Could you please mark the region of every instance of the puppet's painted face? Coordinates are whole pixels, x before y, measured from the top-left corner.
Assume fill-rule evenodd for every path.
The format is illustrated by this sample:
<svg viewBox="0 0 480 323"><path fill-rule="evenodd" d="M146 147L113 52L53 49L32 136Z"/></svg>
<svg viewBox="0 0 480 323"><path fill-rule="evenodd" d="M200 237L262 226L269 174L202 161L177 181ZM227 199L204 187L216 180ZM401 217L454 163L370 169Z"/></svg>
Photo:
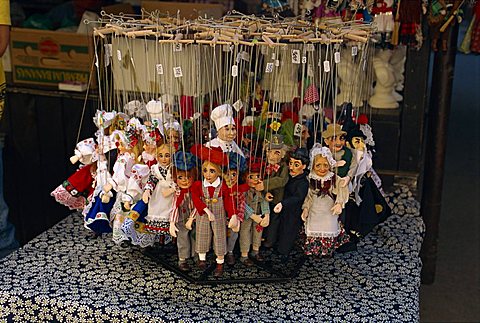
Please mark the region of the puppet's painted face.
<svg viewBox="0 0 480 323"><path fill-rule="evenodd" d="M308 129L307 126L303 125L302 124L302 128L301 137L303 141L309 140L307 139L310 138L310 134Z"/></svg>
<svg viewBox="0 0 480 323"><path fill-rule="evenodd" d="M180 139L180 136L178 131L171 128L166 131L167 138L169 143L173 144L175 143L179 143Z"/></svg>
<svg viewBox="0 0 480 323"><path fill-rule="evenodd" d="M334 136L324 139L331 152L334 153L339 151L344 147L346 139L345 135L341 135L339 136Z"/></svg>
<svg viewBox="0 0 480 323"><path fill-rule="evenodd" d="M160 165L164 167L165 167L171 164L171 154L170 150L168 146L164 146L158 150L157 153L157 160Z"/></svg>
<svg viewBox="0 0 480 323"><path fill-rule="evenodd" d="M186 189L190 188L193 183L193 177L189 172L185 171L177 171L176 180L177 185L182 189Z"/></svg>
<svg viewBox="0 0 480 323"><path fill-rule="evenodd" d="M323 177L328 174L328 173L330 169L330 165L326 157L324 157L321 155L316 155L314 161L313 166L313 170L315 174L321 177Z"/></svg>
<svg viewBox="0 0 480 323"><path fill-rule="evenodd" d="M280 163L280 162L284 156L284 151L281 149L268 149L266 153L267 160L269 164L276 164Z"/></svg>
<svg viewBox="0 0 480 323"><path fill-rule="evenodd" d="M228 187L232 187L238 183L238 179L239 175L237 170L235 169L230 169L226 172L225 177L226 183Z"/></svg>
<svg viewBox="0 0 480 323"><path fill-rule="evenodd" d="M303 164L301 160L292 158L290 158L289 163L289 174L293 177L303 174L304 171L306 167L307 166Z"/></svg>
<svg viewBox="0 0 480 323"><path fill-rule="evenodd" d="M145 143L143 146L144 151L149 154L154 156L155 154L156 149L156 145L155 143L151 144Z"/></svg>
<svg viewBox="0 0 480 323"><path fill-rule="evenodd" d="M249 187L255 187L258 183L259 185L260 179L261 181L260 173L256 172L251 172L247 174L246 179L246 183L247 183Z"/></svg>
<svg viewBox="0 0 480 323"><path fill-rule="evenodd" d="M202 173L205 180L210 183L213 183L221 174L220 170L214 165L210 163L204 163L202 167Z"/></svg>
<svg viewBox="0 0 480 323"><path fill-rule="evenodd" d="M359 151L364 151L366 146L363 138L361 137L353 137L351 141L352 143L353 148Z"/></svg>
<svg viewBox="0 0 480 323"><path fill-rule="evenodd" d="M230 124L218 129L218 135L217 133L218 138L224 141L230 142L235 140L236 138L237 132L236 125L232 124Z"/></svg>

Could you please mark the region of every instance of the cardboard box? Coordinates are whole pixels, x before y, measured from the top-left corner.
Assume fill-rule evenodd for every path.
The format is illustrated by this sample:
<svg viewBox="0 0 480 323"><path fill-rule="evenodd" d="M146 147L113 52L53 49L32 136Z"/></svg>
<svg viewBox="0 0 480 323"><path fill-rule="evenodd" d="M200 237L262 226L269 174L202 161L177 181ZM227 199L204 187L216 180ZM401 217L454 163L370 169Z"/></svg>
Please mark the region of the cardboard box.
<svg viewBox="0 0 480 323"><path fill-rule="evenodd" d="M179 9L180 13L180 17L187 19L195 19L200 16L205 17L219 19L223 16L225 11L225 7L221 4L193 3L172 2L158 1L142 1L142 8L148 12L152 12L158 10L162 13L166 13L168 12L170 16L176 16Z"/></svg>
<svg viewBox="0 0 480 323"><path fill-rule="evenodd" d="M19 28L12 28L11 35L10 45L13 79L14 83L25 84L32 84L58 87L58 83L63 82L79 82L88 84L90 72L93 60L93 38L86 35L74 33L49 31ZM90 87L95 87L96 83L93 79Z"/></svg>

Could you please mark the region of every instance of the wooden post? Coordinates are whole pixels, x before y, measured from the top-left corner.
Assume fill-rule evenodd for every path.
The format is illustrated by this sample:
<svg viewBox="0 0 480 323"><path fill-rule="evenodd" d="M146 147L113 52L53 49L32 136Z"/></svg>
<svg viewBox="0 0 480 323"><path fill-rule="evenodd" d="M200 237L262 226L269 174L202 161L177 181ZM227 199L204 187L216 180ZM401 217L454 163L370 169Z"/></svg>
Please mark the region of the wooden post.
<svg viewBox="0 0 480 323"><path fill-rule="evenodd" d="M424 164L424 176L421 205L421 214L426 226L426 232L420 255L423 263L421 275L422 283L427 284L432 284L435 278L437 251L442 192L444 173L444 167L448 125L452 92L452 87L454 75L455 57L457 50L456 46L458 35L458 24L456 24L449 30L450 34L448 40L448 48L446 52L438 51L435 55L433 67L429 109L428 116L425 159ZM437 45L441 49L441 43Z"/></svg>

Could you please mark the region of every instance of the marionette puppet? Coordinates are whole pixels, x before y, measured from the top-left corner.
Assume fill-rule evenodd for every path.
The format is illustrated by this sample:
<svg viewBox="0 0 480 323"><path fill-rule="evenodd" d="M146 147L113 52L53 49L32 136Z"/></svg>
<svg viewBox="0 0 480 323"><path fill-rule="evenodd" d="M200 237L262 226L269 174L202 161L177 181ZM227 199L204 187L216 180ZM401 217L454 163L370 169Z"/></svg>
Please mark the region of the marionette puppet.
<svg viewBox="0 0 480 323"><path fill-rule="evenodd" d="M82 213L84 216L84 226L88 229L94 232L95 235L112 232L110 221L110 213L114 203L113 194L111 191L107 193L109 201L106 203L102 203L103 193L103 188L107 183L111 175L108 168L108 161L105 154L113 149L116 149L115 140L104 131L109 128L116 117L116 112L111 112L97 111L94 122L98 128L96 135L98 144L96 149L97 157L97 169L95 179L95 186L91 201L84 209Z"/></svg>
<svg viewBox="0 0 480 323"><path fill-rule="evenodd" d="M129 184L131 183L129 180L132 175L132 170L141 153L143 144L141 138L140 123L137 119L133 118L129 120L125 131L114 130L113 136L117 140L118 148L118 155L113 168L113 175L107 180L107 184L103 188L102 202L107 204L110 200L110 196L109 192L114 189L116 196L114 204L110 213L112 223L113 235L113 241L120 244L124 241L128 241L128 237L122 232L121 227L129 210L134 202L133 194L137 197L139 193L137 189L141 185L136 185L130 189ZM140 168L142 181L147 170ZM129 195L129 189L133 190Z"/></svg>
<svg viewBox="0 0 480 323"><path fill-rule="evenodd" d="M164 140L163 141L163 136L159 128L159 123L158 119L152 119L154 120L145 122L143 129L142 127L143 133L143 139L144 143L143 147L143 151L141 155L141 158L144 164L145 164L151 168L155 164L158 162L156 157L157 153L157 147L163 144Z"/></svg>
<svg viewBox="0 0 480 323"><path fill-rule="evenodd" d="M278 236L277 250L281 257L281 262L287 262L291 251L293 249L295 241L298 237L302 224L302 220L301 216L303 203L308 191L309 186L306 167L309 165L309 159L308 150L304 148L297 148L290 156L288 167L289 171L289 179L285 187L283 199L275 205L273 211L279 216L280 222Z"/></svg>
<svg viewBox="0 0 480 323"><path fill-rule="evenodd" d="M93 192L93 185L96 169L96 162L95 164L96 155L95 151L96 145L93 138L88 138L77 143L74 153L76 154L70 158L71 162L75 164L78 160L82 164L77 171L70 176L50 194L59 203L67 207L71 210L83 210L87 203L87 199Z"/></svg>
<svg viewBox="0 0 480 323"><path fill-rule="evenodd" d="M460 8L464 1L465 0L433 0L430 4L427 20L430 29L431 41L431 47L434 52L438 51L439 46L438 41L441 41L441 51L447 51L448 47L448 38L451 28L456 22L457 19L459 24L462 20L460 13Z"/></svg>
<svg viewBox="0 0 480 323"><path fill-rule="evenodd" d="M172 211L172 203L175 190L175 185L171 173L172 157L175 151L171 144L163 144L156 149L156 157L157 163L152 166L150 170L150 175L145 188L142 198L145 203L148 203L148 214L146 217L146 224L145 229L149 232L161 236L163 236L169 233L170 219L170 215Z"/></svg>
<svg viewBox="0 0 480 323"><path fill-rule="evenodd" d="M224 153L233 152L237 153L240 155L245 158L245 157L242 151L235 141L237 135L237 131L235 123L233 116L233 110L231 105L227 104L224 104L219 106L212 110L210 118L215 124L217 132L217 137L211 140L204 145L207 147L220 147Z"/></svg>
<svg viewBox="0 0 480 323"><path fill-rule="evenodd" d="M241 224L244 220L245 202L245 197L244 193L250 188L247 184L240 184L239 181L240 174L246 170L246 160L240 155L234 152L230 152L228 155L228 165L224 171L223 177L230 197L233 201L233 205L238 219L237 223L232 223L231 227L228 228L227 233L227 250L226 259L227 265L232 266L235 264L236 259L233 253L239 234Z"/></svg>
<svg viewBox="0 0 480 323"><path fill-rule="evenodd" d="M265 198L270 204L271 210L272 212L274 206L278 204L284 197L284 189L289 179L289 169L287 165L283 160L287 151L287 147L283 142L283 137L277 134L273 134L271 140L266 146L266 154L267 164L265 168L264 181L263 180ZM273 247L277 241L280 222L279 214L271 212L269 227L264 230L264 247L269 248Z"/></svg>
<svg viewBox="0 0 480 323"><path fill-rule="evenodd" d="M257 261L263 261L264 259L260 253L260 249L262 238L263 229L269 225L270 219L270 209L269 204L265 199L259 189L259 187L263 186L261 173L262 165L261 163L252 163L244 175L245 181L249 188L244 194L245 206L244 219L240 226L240 246L241 256L240 261L247 266L252 266L253 262L249 257L249 251L251 257Z"/></svg>
<svg viewBox="0 0 480 323"><path fill-rule="evenodd" d="M196 220L196 251L199 256L198 266L201 270L206 269L206 255L210 248L213 235L213 246L217 265L213 275L220 278L223 274L224 257L227 251L226 229L227 225L227 215L229 219L229 227L233 227L238 226L238 219L234 209L233 199L230 195L226 185L221 179L223 167L228 165L228 158L219 147L208 148L202 145L196 145L192 147L191 152L203 161L201 171L203 176L203 180L194 182L192 189L192 197L194 205L198 213Z"/></svg>
<svg viewBox="0 0 480 323"><path fill-rule="evenodd" d="M171 120L164 123L165 134L166 142L173 146L175 150L175 151L179 149L179 145L182 132L181 126L179 122L173 119L171 119Z"/></svg>
<svg viewBox="0 0 480 323"><path fill-rule="evenodd" d="M357 243L360 239L364 237L378 224L384 221L391 214L391 210L373 179L373 174L376 174L373 169L372 164L372 156L370 151L368 151L365 142L367 137L361 130L358 124L347 132L347 144L356 151L357 168L352 179L353 198L346 205L345 229L350 235L351 244Z"/></svg>
<svg viewBox="0 0 480 323"><path fill-rule="evenodd" d="M304 221L306 238L304 246L304 251L306 255L313 255L318 256L331 257L336 249L348 241L349 237L345 232L339 220L339 217L349 198L349 193L348 188L337 185L337 177L333 171L337 163L333 158L329 148L315 144L310 153L310 172L308 176L309 184L308 193L303 203L301 219Z"/></svg>
<svg viewBox="0 0 480 323"><path fill-rule="evenodd" d="M169 234L176 239L177 248L179 261L178 262L179 269L183 272L189 272L191 269L186 260L194 256L195 243L194 234L194 220L196 216L196 211L193 204L191 187L197 176L197 172L196 165L197 161L195 156L189 152L177 151L174 155L174 163L172 167L172 177L176 184L176 191L174 195L172 211L170 215Z"/></svg>
<svg viewBox="0 0 480 323"><path fill-rule="evenodd" d="M357 164L356 159L352 150L346 146L346 132L342 130L341 126L337 124L329 124L326 129L322 133L322 138L332 153L333 158L337 161L336 175L340 177L338 184L344 187L348 186L356 170Z"/></svg>

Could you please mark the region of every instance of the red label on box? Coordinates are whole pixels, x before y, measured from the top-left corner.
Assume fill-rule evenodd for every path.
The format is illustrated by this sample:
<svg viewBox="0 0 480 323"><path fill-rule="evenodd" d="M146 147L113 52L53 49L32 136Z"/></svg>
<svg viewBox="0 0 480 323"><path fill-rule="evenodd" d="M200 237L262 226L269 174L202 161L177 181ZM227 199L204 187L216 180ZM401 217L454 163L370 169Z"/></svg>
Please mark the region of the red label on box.
<svg viewBox="0 0 480 323"><path fill-rule="evenodd" d="M41 41L39 44L39 49L42 55L58 55L60 48L58 44L52 40L50 39L46 39L48 40Z"/></svg>

